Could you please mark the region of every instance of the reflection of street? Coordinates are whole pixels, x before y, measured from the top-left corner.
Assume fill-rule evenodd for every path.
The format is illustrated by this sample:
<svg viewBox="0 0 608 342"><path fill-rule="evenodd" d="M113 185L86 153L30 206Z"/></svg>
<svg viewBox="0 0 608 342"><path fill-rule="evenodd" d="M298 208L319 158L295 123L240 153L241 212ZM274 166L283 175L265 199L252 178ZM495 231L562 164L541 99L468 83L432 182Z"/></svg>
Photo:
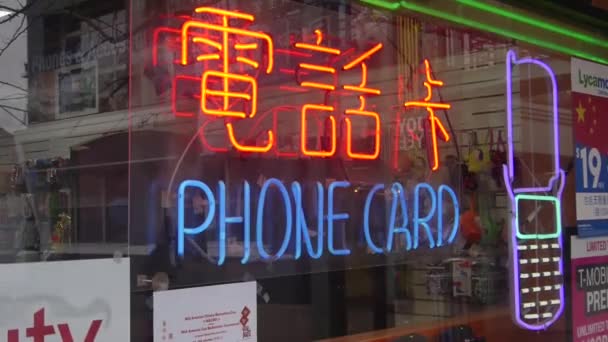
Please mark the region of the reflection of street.
<svg viewBox="0 0 608 342"><path fill-rule="evenodd" d="M23 66L27 55L27 30L21 34L17 34L22 30L21 22L26 18L20 14L11 18L12 13L3 9L5 8L20 8L21 6L18 0L2 1L3 10L0 10L0 29L0 65L12 67L4 67L0 68L0 138L7 133L12 134L17 130L25 128L27 121L27 100L28 90L27 79L23 77L25 70Z"/></svg>

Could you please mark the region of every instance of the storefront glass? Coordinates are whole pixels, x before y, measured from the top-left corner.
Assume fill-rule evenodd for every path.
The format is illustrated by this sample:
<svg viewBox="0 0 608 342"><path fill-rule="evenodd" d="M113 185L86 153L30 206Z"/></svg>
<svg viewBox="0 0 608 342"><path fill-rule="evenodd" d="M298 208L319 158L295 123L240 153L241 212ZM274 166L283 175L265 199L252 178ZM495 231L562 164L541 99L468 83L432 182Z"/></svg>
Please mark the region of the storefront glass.
<svg viewBox="0 0 608 342"><path fill-rule="evenodd" d="M0 48L0 162L0 284L9 305L0 307L0 341L241 341L602 341L604 303L603 228L608 220L604 178L607 143L600 132L608 124L601 115L607 106L608 42L596 13L549 4L526 5L472 0L443 1L166 0L32 1L0 6L1 41ZM601 238L570 242L576 234ZM551 19L542 11L555 10Z"/></svg>

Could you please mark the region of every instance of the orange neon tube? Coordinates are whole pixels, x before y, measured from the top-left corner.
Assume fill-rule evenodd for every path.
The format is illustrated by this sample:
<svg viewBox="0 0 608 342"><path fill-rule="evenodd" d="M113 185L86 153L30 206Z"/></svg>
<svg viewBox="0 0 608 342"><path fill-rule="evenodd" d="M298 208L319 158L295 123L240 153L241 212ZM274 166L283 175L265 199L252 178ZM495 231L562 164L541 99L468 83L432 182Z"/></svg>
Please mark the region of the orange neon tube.
<svg viewBox="0 0 608 342"><path fill-rule="evenodd" d="M336 72L336 69L331 67L327 67L323 66L310 64L304 63L300 63L299 66L304 69L307 69L316 71L325 72L333 74Z"/></svg>
<svg viewBox="0 0 608 342"><path fill-rule="evenodd" d="M362 73L362 80L359 86L345 85L344 84L343 89L348 90L364 93L378 95L382 94L380 90L375 88L370 88L366 87L367 81L368 72L367 71L367 67L365 63L361 63Z"/></svg>
<svg viewBox="0 0 608 342"><path fill-rule="evenodd" d="M439 120L435 117L433 109L427 108L429 112L429 120L431 125L431 129L433 146L433 157L434 163L432 167L432 171L436 171L439 167L439 154L438 150L437 127L438 125L440 129L445 141L449 141L450 137L445 129Z"/></svg>
<svg viewBox="0 0 608 342"><path fill-rule="evenodd" d="M330 113L334 111L334 107L322 105L307 104L302 107L301 116L301 151L304 155L312 157L330 157L334 155L336 151L336 121L332 114L329 118L331 122L331 149L328 151L322 151L308 150L307 145L307 111L312 110L330 112Z"/></svg>
<svg viewBox="0 0 608 342"><path fill-rule="evenodd" d="M203 43L214 47L221 51L222 49L222 45L219 43L207 38L201 37L195 37L191 40L195 43Z"/></svg>
<svg viewBox="0 0 608 342"><path fill-rule="evenodd" d="M232 11L225 10L209 7L200 7L195 9L195 13L208 13L215 14L223 16L227 16L235 18L252 21L256 20L254 16L250 14Z"/></svg>
<svg viewBox="0 0 608 342"><path fill-rule="evenodd" d="M220 58L221 57L217 54L209 54L205 55L201 55L196 57L197 62L198 61L213 60L219 60Z"/></svg>
<svg viewBox="0 0 608 342"><path fill-rule="evenodd" d="M431 84L441 86L444 84L443 82L438 80L434 80L431 76L431 71L430 62L426 59L424 60L426 75L427 81Z"/></svg>
<svg viewBox="0 0 608 342"><path fill-rule="evenodd" d="M361 63L362 73L362 81L360 85L360 87L365 87L367 83L367 77L368 75L366 63Z"/></svg>
<svg viewBox="0 0 608 342"><path fill-rule="evenodd" d="M359 92L372 94L379 95L381 94L381 91L379 89L367 88L355 86L346 85L342 87L346 90L356 91Z"/></svg>
<svg viewBox="0 0 608 342"><path fill-rule="evenodd" d="M374 160L378 158L380 151L380 139L381 135L380 128L380 118L378 114L374 112L359 110L354 110L346 110L344 114L351 115L355 115L368 117L372 117L375 122L375 139L374 152L371 154L363 153L359 153L353 152L352 129L352 124L350 118L345 118L347 129L347 143L346 150L347 154L351 159L368 160Z"/></svg>
<svg viewBox="0 0 608 342"><path fill-rule="evenodd" d="M249 65L257 69L259 65L258 62L255 61L245 57L239 56L236 59L237 62L241 62Z"/></svg>
<svg viewBox="0 0 608 342"><path fill-rule="evenodd" d="M327 90L331 90L331 91L335 90L335 86L327 84L314 82L302 82L300 85L304 87L316 88L318 89Z"/></svg>
<svg viewBox="0 0 608 342"><path fill-rule="evenodd" d="M337 55L338 55L342 52L338 49L337 49L321 46L311 44L301 43L297 43L296 42L295 47L303 49L313 50L314 51L327 53Z"/></svg>
<svg viewBox="0 0 608 342"><path fill-rule="evenodd" d="M235 49L240 50L244 50L257 49L258 45L257 43L250 43L248 44L239 43L235 44Z"/></svg>
<svg viewBox="0 0 608 342"><path fill-rule="evenodd" d="M320 45L323 40L323 34L321 30L317 29L314 32L317 36L316 44L319 45Z"/></svg>
<svg viewBox="0 0 608 342"><path fill-rule="evenodd" d="M239 98L247 100L251 100L251 95L245 93L233 92L228 92L217 90L213 90L207 89L206 91L206 95L211 96L221 96L225 97L225 96L233 98Z"/></svg>
<svg viewBox="0 0 608 342"><path fill-rule="evenodd" d="M450 140L450 136L445 128L439 119L433 114L432 118L437 126L438 128L439 126L440 131L443 136L444 141L448 142Z"/></svg>
<svg viewBox="0 0 608 342"><path fill-rule="evenodd" d="M254 117L257 110L257 81L253 77L246 75L242 75L227 73L216 71L207 71L203 74L201 90L201 108L204 113L219 116L225 116L242 118L246 118L247 114L244 112L230 111L226 109L219 110L211 108L207 108L207 95L212 96L218 96L243 98L251 101L251 113L248 117ZM252 94L247 99L246 94L235 92L213 90L206 88L210 77L217 77L224 80L228 80L232 79L238 81L251 83Z"/></svg>
<svg viewBox="0 0 608 342"><path fill-rule="evenodd" d="M268 44L268 65L265 73L269 73L272 71L274 64L274 55L273 57L274 45L272 39L269 35L257 32L241 29L219 25L195 21L187 21L182 27L182 48L181 65L187 65L188 61L188 33L190 28L196 28L219 31L225 35L229 33L239 35L254 37L266 41Z"/></svg>
<svg viewBox="0 0 608 342"><path fill-rule="evenodd" d="M434 114L432 113L432 109L428 108L430 114L431 112L431 117L430 121L431 127L433 150L433 162L432 171L436 171L439 167L438 145L438 141L437 139L435 122L434 118Z"/></svg>
<svg viewBox="0 0 608 342"><path fill-rule="evenodd" d="M379 50L383 47L383 43L380 43L375 46L369 50L364 53L360 56L348 64L343 67L344 70L348 70L352 68Z"/></svg>
<svg viewBox="0 0 608 342"><path fill-rule="evenodd" d="M432 97L432 85L429 83L425 81L424 84L427 90L427 95L424 99L425 103L427 101L430 101Z"/></svg>
<svg viewBox="0 0 608 342"><path fill-rule="evenodd" d="M269 151L272 147L274 143L274 135L271 130L267 131L268 135L268 144L265 146L249 146L240 144L235 137L234 133L234 129L231 123L226 124L229 139L233 146L238 150L242 152L257 153L265 153Z"/></svg>
<svg viewBox="0 0 608 342"><path fill-rule="evenodd" d="M229 38L227 31L222 31L223 44L225 47L223 51L223 72L228 74L229 70L229 54L228 50ZM228 94L224 95L223 109L227 111L230 107L229 98ZM228 93L229 89L229 78L224 77L223 82L224 92ZM228 17L224 16L222 18L222 26L227 29L228 26Z"/></svg>
<svg viewBox="0 0 608 342"><path fill-rule="evenodd" d="M359 96L360 104L359 110L362 111L363 111L366 105L366 100L364 96Z"/></svg>
<svg viewBox="0 0 608 342"><path fill-rule="evenodd" d="M420 107L431 108L446 109L450 109L451 105L450 104L440 103L427 102L419 101L410 101L405 103L405 107Z"/></svg>

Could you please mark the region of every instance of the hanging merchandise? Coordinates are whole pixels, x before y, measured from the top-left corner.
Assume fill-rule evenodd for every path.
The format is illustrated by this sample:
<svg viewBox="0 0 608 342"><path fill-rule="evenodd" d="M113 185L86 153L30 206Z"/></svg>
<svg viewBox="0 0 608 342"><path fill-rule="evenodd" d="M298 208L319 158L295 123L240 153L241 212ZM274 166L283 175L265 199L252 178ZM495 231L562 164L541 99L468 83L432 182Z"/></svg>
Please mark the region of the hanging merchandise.
<svg viewBox="0 0 608 342"><path fill-rule="evenodd" d="M464 188L465 189L472 192L476 190L478 185L475 173L470 172L468 167L466 163L461 164L462 183Z"/></svg>
<svg viewBox="0 0 608 342"><path fill-rule="evenodd" d="M477 193L477 205L481 226L484 232L482 241L483 245L490 246L495 246L500 236L500 227L493 218L492 211L494 200L494 194L490 190L491 179L485 174L479 176L479 190Z"/></svg>
<svg viewBox="0 0 608 342"><path fill-rule="evenodd" d="M479 144L478 139L477 132L474 131L470 132L470 139L469 152L465 159L467 163L469 171L473 173L480 173L488 171L491 167L490 152L490 148L491 130L489 130L487 134L487 140L485 144Z"/></svg>
<svg viewBox="0 0 608 342"><path fill-rule="evenodd" d="M481 239L482 235L482 229L480 225L480 219L478 214L476 210L475 199L475 195L471 193L469 200L469 209L462 214L460 220L461 229L461 233L464 238L466 242L465 248L468 249L474 244L478 243Z"/></svg>
<svg viewBox="0 0 608 342"><path fill-rule="evenodd" d="M470 160L478 157L478 153L475 153L474 146L478 145L477 144L477 136L475 132L471 132L469 135L468 151L465 157L464 162L461 167L462 179L462 183L465 190L471 191L476 191L478 186L475 171L474 173L475 167L471 170Z"/></svg>
<svg viewBox="0 0 608 342"><path fill-rule="evenodd" d="M506 148L505 142L502 135L503 131L499 129L495 143L491 141L490 157L492 165L491 168L491 174L497 188L502 188L503 184L503 165L506 165L507 161Z"/></svg>

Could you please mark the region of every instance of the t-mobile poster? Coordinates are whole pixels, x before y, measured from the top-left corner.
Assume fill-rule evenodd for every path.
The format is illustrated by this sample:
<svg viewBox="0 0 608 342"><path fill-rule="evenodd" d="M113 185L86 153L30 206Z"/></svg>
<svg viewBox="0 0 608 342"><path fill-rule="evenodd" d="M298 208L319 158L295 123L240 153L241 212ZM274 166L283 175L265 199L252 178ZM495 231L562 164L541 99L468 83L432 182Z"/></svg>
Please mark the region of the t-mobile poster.
<svg viewBox="0 0 608 342"><path fill-rule="evenodd" d="M608 238L597 238L583 239L572 237L571 267L572 281L572 308L573 342L599 342L608 341Z"/></svg>
<svg viewBox="0 0 608 342"><path fill-rule="evenodd" d="M101 342L130 341L130 299L129 259L105 259L98 260L66 261L0 265L0 341L15 342L64 342L68 341Z"/></svg>

